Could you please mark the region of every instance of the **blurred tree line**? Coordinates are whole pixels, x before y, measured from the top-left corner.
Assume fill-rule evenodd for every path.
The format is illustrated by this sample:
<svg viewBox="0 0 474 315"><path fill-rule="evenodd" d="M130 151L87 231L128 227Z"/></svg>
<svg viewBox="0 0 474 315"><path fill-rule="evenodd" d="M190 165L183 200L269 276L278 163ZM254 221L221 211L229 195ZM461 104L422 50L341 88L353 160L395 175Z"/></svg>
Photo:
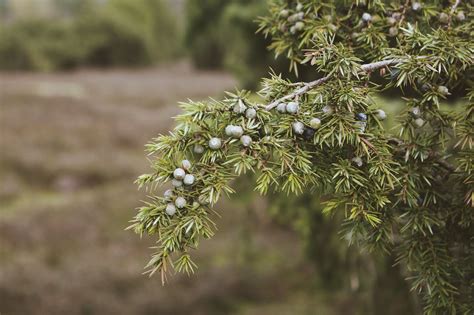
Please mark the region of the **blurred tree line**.
<svg viewBox="0 0 474 315"><path fill-rule="evenodd" d="M285 58L276 58L267 48L269 41L261 34L256 34L257 28L256 18L266 12L266 0L219 0L185 1L184 10L177 9L179 17L171 9L170 3L175 7L181 7L181 2L173 2L162 0L52 0L44 2L26 1L22 8L28 7L30 12L40 11L37 5L46 7L40 12L51 11L48 16L37 14L15 14L18 9L13 0L0 0L0 69L14 70L50 71L71 69L81 66L145 66L183 57L182 51L189 56L195 66L202 69L224 69L232 72L245 88L255 88L259 82L259 78L266 76L271 67L276 73L283 73L288 77L289 64ZM184 35L181 30L184 23Z"/></svg>
<svg viewBox="0 0 474 315"><path fill-rule="evenodd" d="M33 70L44 71L63 70L85 65L90 66L143 66L174 58L179 52L179 34L175 19L162 0L110 0L106 1L90 0L55 0L51 5L56 9L48 17L44 16L28 15L11 18L13 1L2 0L0 7L2 21L0 31L0 69L15 70Z"/></svg>
<svg viewBox="0 0 474 315"><path fill-rule="evenodd" d="M253 89L257 87L262 77L267 77L270 70L289 78L295 79L295 75L289 72L289 61L285 58L276 58L269 50L270 39L265 38L262 33L257 33L258 26L256 20L259 16L263 16L267 10L266 0L205 0L199 1L187 0L185 10L186 14L185 43L188 52L194 65L199 68L206 69L222 68L230 71L237 77L244 88ZM308 78L312 75L303 66L299 74L300 79Z"/></svg>

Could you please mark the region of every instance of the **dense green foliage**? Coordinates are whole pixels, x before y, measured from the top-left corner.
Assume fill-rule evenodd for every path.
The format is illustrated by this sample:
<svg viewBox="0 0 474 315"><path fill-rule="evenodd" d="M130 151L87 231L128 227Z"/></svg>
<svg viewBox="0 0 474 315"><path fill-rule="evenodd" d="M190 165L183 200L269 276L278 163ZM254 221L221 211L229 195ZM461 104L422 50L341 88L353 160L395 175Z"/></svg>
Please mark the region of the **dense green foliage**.
<svg viewBox="0 0 474 315"><path fill-rule="evenodd" d="M177 26L173 17L161 0L141 0L137 1L113 0L102 5L75 1L62 3L61 11L64 17L51 19L41 18L15 20L8 24L4 25L0 31L0 68L5 69L38 70L48 70L68 69L82 65L101 66L121 65L132 66L148 65L174 57L177 53L179 42Z"/></svg>
<svg viewBox="0 0 474 315"><path fill-rule="evenodd" d="M249 171L257 173L255 189L261 193L294 194L317 192L325 198L323 214L343 214L342 232L348 242L371 250L396 256L398 264L409 272L409 283L421 297L427 314L473 314L474 285L473 182L474 93L472 83L474 46L472 35L472 7L466 2L364 1L290 1L272 0L269 6L269 15L261 19L261 31L272 39L271 47L277 54L287 56L295 72L303 64L310 65L319 79L309 82L293 82L274 75L264 80L257 100L244 91L231 92L221 101L182 103L183 113L176 118L177 126L171 134L160 136L148 145L148 151L156 156L152 163L153 173L140 176L138 184L152 189L171 180L174 187L163 196L155 196L139 210L131 227L139 234L158 234L158 246L149 264L151 274L159 270L163 278L173 268L190 273L196 268L188 252L197 247L201 239L213 236L215 228L213 206L222 195L235 192L230 185L236 177ZM384 122L386 115L372 95L386 88L397 89L406 107L397 114L396 130L387 128ZM454 111L444 110L456 89L466 104Z"/></svg>

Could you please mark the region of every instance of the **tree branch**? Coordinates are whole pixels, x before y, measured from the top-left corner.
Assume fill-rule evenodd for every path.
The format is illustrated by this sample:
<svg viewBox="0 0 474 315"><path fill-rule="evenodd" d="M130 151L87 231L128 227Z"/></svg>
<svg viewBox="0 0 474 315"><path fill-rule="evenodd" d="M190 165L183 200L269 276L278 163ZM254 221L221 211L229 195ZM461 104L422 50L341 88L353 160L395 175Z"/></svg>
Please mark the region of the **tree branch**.
<svg viewBox="0 0 474 315"><path fill-rule="evenodd" d="M293 92L274 101L264 108L268 111L276 107L280 103L284 101L293 99L296 97L304 94L318 86L328 81L332 76L325 76L325 77L309 82L302 82L303 86ZM399 63L401 59L391 59L362 65L361 68L364 72L369 72L388 66Z"/></svg>
<svg viewBox="0 0 474 315"><path fill-rule="evenodd" d="M453 15L456 9L459 5L461 2L461 0L456 0L454 4L451 8L451 15Z"/></svg>
<svg viewBox="0 0 474 315"><path fill-rule="evenodd" d="M457 7L458 7L461 2L461 0L456 0L454 4L452 5L449 16L448 24L448 28L450 28L452 20L452 18Z"/></svg>

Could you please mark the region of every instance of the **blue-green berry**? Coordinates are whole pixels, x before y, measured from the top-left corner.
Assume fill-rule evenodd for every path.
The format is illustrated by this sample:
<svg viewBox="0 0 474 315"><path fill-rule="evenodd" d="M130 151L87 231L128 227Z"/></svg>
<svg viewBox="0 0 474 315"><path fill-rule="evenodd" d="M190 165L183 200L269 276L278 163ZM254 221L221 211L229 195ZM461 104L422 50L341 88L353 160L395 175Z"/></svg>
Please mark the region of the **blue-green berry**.
<svg viewBox="0 0 474 315"><path fill-rule="evenodd" d="M185 198L183 197L177 197L175 201L175 206L179 209L180 209L184 208L187 204L187 202Z"/></svg>
<svg viewBox="0 0 474 315"><path fill-rule="evenodd" d="M357 113L356 116L357 120L364 121L368 120L367 119L367 115L364 113Z"/></svg>
<svg viewBox="0 0 474 315"><path fill-rule="evenodd" d="M389 36L394 37L398 35L398 27L394 26L392 27L390 27L389 30Z"/></svg>
<svg viewBox="0 0 474 315"><path fill-rule="evenodd" d="M442 12L439 14L439 18L438 18L441 23L446 24L449 22L449 18L448 14L444 13L446 12Z"/></svg>
<svg viewBox="0 0 474 315"><path fill-rule="evenodd" d="M255 118L257 115L257 114L256 110L252 108L248 108L245 113L246 118L251 119Z"/></svg>
<svg viewBox="0 0 474 315"><path fill-rule="evenodd" d="M293 23L297 21L302 18L299 13L295 13L288 17L288 22Z"/></svg>
<svg viewBox="0 0 474 315"><path fill-rule="evenodd" d="M312 128L304 128L303 137L305 140L309 140L313 139L315 132L316 131Z"/></svg>
<svg viewBox="0 0 474 315"><path fill-rule="evenodd" d="M290 113L291 114L295 114L297 113L299 109L299 105L298 102L289 102L286 106L286 112Z"/></svg>
<svg viewBox="0 0 474 315"><path fill-rule="evenodd" d="M188 174L184 177L183 181L184 185L185 185L189 186L194 184L195 179L194 175L190 174Z"/></svg>
<svg viewBox="0 0 474 315"><path fill-rule="evenodd" d="M449 91L449 89L445 86L441 86L443 85L439 86L438 87L438 93L442 94L442 95L446 96L450 94Z"/></svg>
<svg viewBox="0 0 474 315"><path fill-rule="evenodd" d="M358 166L359 167L361 167L363 164L363 162L361 158L359 157L354 157L352 160L352 162Z"/></svg>
<svg viewBox="0 0 474 315"><path fill-rule="evenodd" d="M321 120L318 118L313 118L310 120L310 124L311 128L316 129L318 129L319 128L321 124Z"/></svg>
<svg viewBox="0 0 474 315"><path fill-rule="evenodd" d="M370 14L366 12L364 14L363 12L362 19L364 22L368 22L372 21L372 17L371 14Z"/></svg>
<svg viewBox="0 0 474 315"><path fill-rule="evenodd" d="M464 12L463 11L459 11L456 16L456 19L459 21L464 21L466 17L465 16Z"/></svg>
<svg viewBox="0 0 474 315"><path fill-rule="evenodd" d="M410 111L413 116L415 117L419 117L421 115L421 111L419 107L412 107Z"/></svg>
<svg viewBox="0 0 474 315"><path fill-rule="evenodd" d="M276 108L278 112L282 113L286 113L286 105L288 104L284 103L279 103Z"/></svg>
<svg viewBox="0 0 474 315"><path fill-rule="evenodd" d="M412 3L412 10L415 11L419 11L422 7L421 3L417 2L413 2L415 3Z"/></svg>
<svg viewBox="0 0 474 315"><path fill-rule="evenodd" d="M422 127L425 123L425 122L422 118L418 118L414 120L415 123L417 127Z"/></svg>
<svg viewBox="0 0 474 315"><path fill-rule="evenodd" d="M237 103L234 106L233 111L238 114L241 114L245 112L247 108L244 103L240 98Z"/></svg>
<svg viewBox="0 0 474 315"><path fill-rule="evenodd" d="M286 9L280 11L280 16L284 18L287 18L289 15L289 11Z"/></svg>
<svg viewBox="0 0 474 315"><path fill-rule="evenodd" d="M170 203L168 204L167 205L165 211L169 216L173 216L176 212L176 208L174 204Z"/></svg>
<svg viewBox="0 0 474 315"><path fill-rule="evenodd" d="M378 109L376 112L376 117L380 120L385 120L387 116L385 112L386 111L381 110L383 109Z"/></svg>
<svg viewBox="0 0 474 315"><path fill-rule="evenodd" d="M300 31L303 30L304 26L305 26L304 22L300 21L298 21L294 26L296 31Z"/></svg>
<svg viewBox="0 0 474 315"><path fill-rule="evenodd" d="M357 121L355 124L355 125L357 128L359 132L364 133L366 129L367 123L364 121Z"/></svg>
<svg viewBox="0 0 474 315"><path fill-rule="evenodd" d="M222 142L220 138L218 138L214 137L209 140L209 147L213 150L217 150L221 148L222 144Z"/></svg>
<svg viewBox="0 0 474 315"><path fill-rule="evenodd" d="M395 25L397 21L396 19L392 17L388 17L387 19L387 23L390 25Z"/></svg>
<svg viewBox="0 0 474 315"><path fill-rule="evenodd" d="M171 182L174 187L178 187L177 188L182 186L183 184L184 183L180 180L174 179L173 178Z"/></svg>
<svg viewBox="0 0 474 315"><path fill-rule="evenodd" d="M304 132L304 124L301 122L297 121L292 124L292 127L295 134L302 135Z"/></svg>
<svg viewBox="0 0 474 315"><path fill-rule="evenodd" d="M204 148L203 146L199 144L195 144L193 148L194 153L198 154L202 154L204 152Z"/></svg>
<svg viewBox="0 0 474 315"><path fill-rule="evenodd" d="M238 138L242 136L243 134L243 128L239 126L233 126L232 131L232 135L234 138Z"/></svg>
<svg viewBox="0 0 474 315"><path fill-rule="evenodd" d="M188 160L183 160L181 164L182 168L187 171L189 171L191 167L191 162Z"/></svg>
<svg viewBox="0 0 474 315"><path fill-rule="evenodd" d="M182 180L184 178L186 174L184 169L180 168L176 168L173 173L174 178L178 180Z"/></svg>
<svg viewBox="0 0 474 315"><path fill-rule="evenodd" d="M228 136L232 136L232 132L234 127L236 126L233 125L227 125L225 129L225 134Z"/></svg>
<svg viewBox="0 0 474 315"><path fill-rule="evenodd" d="M252 144L252 140L250 136L246 135L242 135L244 136L241 136L240 140L243 146L248 147Z"/></svg>

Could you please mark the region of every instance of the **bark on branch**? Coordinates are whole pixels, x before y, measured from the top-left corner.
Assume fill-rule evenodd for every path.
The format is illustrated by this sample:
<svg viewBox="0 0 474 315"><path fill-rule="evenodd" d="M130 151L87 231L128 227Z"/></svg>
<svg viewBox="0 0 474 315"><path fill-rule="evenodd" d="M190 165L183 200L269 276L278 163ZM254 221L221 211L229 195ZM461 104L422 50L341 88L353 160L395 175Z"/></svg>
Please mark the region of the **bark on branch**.
<svg viewBox="0 0 474 315"><path fill-rule="evenodd" d="M325 76L325 77L309 82L302 83L303 85L302 87L297 89L293 92L274 101L266 106L266 110L270 110L276 107L279 103L296 98L296 97L304 94L318 86L328 81L332 76ZM401 61L398 59L392 59L366 64L362 65L361 68L364 72L370 72L381 68L399 63Z"/></svg>

